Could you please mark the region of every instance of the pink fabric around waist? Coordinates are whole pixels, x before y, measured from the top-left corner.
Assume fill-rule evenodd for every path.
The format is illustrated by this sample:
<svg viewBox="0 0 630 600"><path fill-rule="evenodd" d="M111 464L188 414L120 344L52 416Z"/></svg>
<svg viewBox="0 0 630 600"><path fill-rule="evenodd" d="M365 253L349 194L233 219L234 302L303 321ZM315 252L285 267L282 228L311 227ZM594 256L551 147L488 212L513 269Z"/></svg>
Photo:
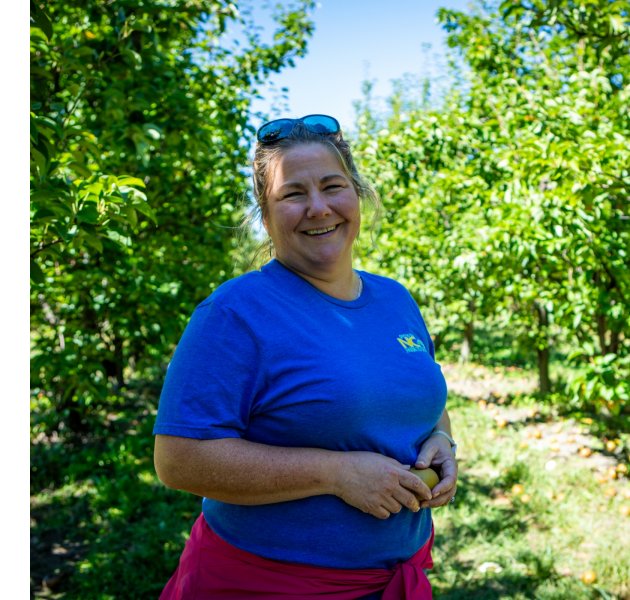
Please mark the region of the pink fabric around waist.
<svg viewBox="0 0 630 600"><path fill-rule="evenodd" d="M423 570L432 568L431 550L434 536L433 531L427 543L407 561L398 565L393 569L337 569L311 566L266 559L234 547L215 534L200 515L193 527L177 569L160 596L160 600L199 600L227 598L237 600L304 600L317 597L332 600L357 600L371 593L383 591L382 600L428 600L432 598L431 586Z"/></svg>

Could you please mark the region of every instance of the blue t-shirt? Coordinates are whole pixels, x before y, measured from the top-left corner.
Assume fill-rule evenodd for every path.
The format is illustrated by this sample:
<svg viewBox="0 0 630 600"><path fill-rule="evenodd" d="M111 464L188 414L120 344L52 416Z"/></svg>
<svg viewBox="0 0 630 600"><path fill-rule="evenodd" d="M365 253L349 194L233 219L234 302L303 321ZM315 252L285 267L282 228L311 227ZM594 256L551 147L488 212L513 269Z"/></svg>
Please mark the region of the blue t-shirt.
<svg viewBox="0 0 630 600"><path fill-rule="evenodd" d="M349 302L326 295L274 259L264 267L223 284L195 310L169 366L160 401L154 433L201 439L237 438L284 447L314 447L343 451L374 451L409 465L415 463L420 447L438 421L446 405L446 384L439 365L434 360L433 344L416 303L405 288L393 280L361 271L363 290L360 298ZM384 520L368 515L332 495L321 495L293 501L255 506L230 504L204 498L202 507L206 520L216 533L233 545L267 558L338 568L389 568L413 555L429 538L431 529L430 510L402 511Z"/></svg>

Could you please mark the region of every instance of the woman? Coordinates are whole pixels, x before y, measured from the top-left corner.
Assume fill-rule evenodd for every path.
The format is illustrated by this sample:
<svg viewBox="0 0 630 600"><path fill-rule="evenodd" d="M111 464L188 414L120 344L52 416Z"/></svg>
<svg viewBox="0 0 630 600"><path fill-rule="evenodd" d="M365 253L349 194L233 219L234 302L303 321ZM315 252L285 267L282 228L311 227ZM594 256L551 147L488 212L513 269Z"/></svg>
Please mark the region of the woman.
<svg viewBox="0 0 630 600"><path fill-rule="evenodd" d="M446 386L421 314L409 293L393 280L352 269L352 246L360 231L360 200L375 196L358 174L348 146L335 119L321 114L297 119L279 119L260 127L254 163L254 190L263 223L272 241L276 257L260 269L225 283L197 307L170 364L160 402L156 424L155 463L158 476L167 486L203 496L202 510L176 570L161 598L281 598L299 600L326 594L330 599L381 598L431 598L431 590L423 570L432 566L430 552L433 536L430 509L448 503L455 495L457 468L446 405ZM441 473L441 481L432 491L408 469L432 466Z"/></svg>

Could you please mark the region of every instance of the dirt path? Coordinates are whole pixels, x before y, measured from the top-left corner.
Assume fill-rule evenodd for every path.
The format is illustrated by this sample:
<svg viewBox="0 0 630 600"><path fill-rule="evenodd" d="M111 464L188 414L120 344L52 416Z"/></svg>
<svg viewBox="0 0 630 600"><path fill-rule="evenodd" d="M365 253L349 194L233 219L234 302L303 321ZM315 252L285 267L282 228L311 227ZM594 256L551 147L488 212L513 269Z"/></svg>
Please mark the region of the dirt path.
<svg viewBox="0 0 630 600"><path fill-rule="evenodd" d="M447 364L442 366L450 391L476 402L480 409L492 416L499 427L511 426L519 429L525 443L532 448L546 452L549 456L548 465L549 470L568 460L583 459L583 464L594 471L604 484L605 480L622 479L627 483L628 469L625 463L620 439L601 439L589 432L589 419L583 419L581 423L574 419L543 415L538 406L515 406L510 403L510 396L535 392L537 385L536 378L516 368L505 368L490 369L486 367Z"/></svg>

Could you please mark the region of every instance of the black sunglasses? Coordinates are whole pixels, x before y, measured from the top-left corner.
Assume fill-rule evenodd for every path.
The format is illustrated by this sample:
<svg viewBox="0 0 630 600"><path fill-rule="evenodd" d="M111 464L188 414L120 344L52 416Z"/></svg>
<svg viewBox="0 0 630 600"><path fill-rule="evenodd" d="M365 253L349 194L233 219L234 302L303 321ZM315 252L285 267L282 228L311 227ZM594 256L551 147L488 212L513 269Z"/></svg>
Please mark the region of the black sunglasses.
<svg viewBox="0 0 630 600"><path fill-rule="evenodd" d="M297 119L284 118L271 121L266 123L259 128L257 134L257 138L260 143L271 143L288 137L291 133L297 123L301 123L307 130L313 133L325 135L330 134L337 134L340 130L340 123L334 118L326 115L318 114L313 114Z"/></svg>

